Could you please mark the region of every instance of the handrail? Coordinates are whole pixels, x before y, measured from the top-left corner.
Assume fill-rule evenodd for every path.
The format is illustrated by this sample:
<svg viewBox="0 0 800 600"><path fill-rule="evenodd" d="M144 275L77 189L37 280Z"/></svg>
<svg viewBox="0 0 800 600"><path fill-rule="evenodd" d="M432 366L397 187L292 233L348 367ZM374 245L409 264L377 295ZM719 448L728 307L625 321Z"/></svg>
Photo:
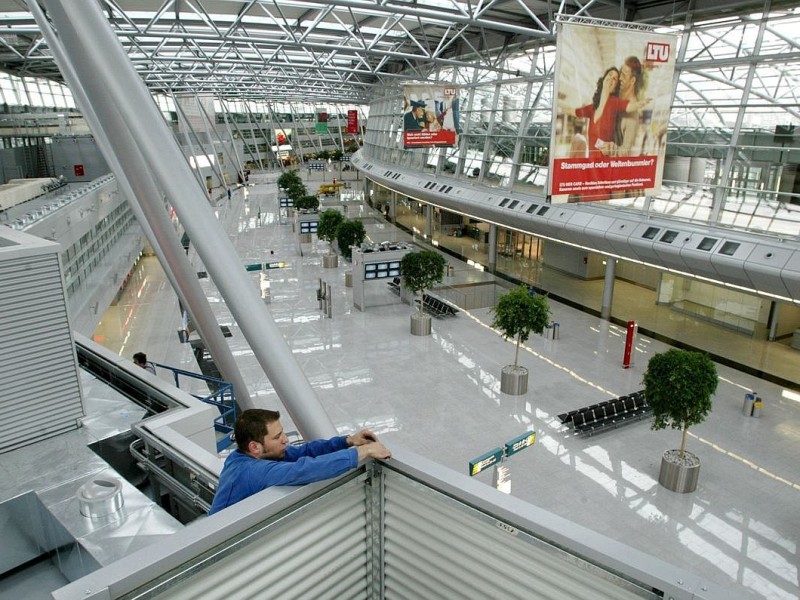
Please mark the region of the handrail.
<svg viewBox="0 0 800 600"><path fill-rule="evenodd" d="M234 391L232 384L219 378L203 375L161 363L152 363L157 367L169 370L173 373L175 385L180 390L180 376L206 382L213 391L205 397L189 392L193 397L205 403L216 406L220 410L220 415L214 419L214 429L227 435L217 441L217 451L219 452L229 447L232 443L232 434L237 415L237 408Z"/></svg>
<svg viewBox="0 0 800 600"><path fill-rule="evenodd" d="M189 488L178 479L172 476L149 455L147 446L144 440L136 439L129 446L129 452L136 459L139 466L180 498L190 503L195 508L207 513L210 509L211 504L203 498L199 490L202 485L208 494L213 497L214 490L204 478L200 477L186 465L182 465L188 472L191 483L195 489ZM216 481L210 483L216 484Z"/></svg>

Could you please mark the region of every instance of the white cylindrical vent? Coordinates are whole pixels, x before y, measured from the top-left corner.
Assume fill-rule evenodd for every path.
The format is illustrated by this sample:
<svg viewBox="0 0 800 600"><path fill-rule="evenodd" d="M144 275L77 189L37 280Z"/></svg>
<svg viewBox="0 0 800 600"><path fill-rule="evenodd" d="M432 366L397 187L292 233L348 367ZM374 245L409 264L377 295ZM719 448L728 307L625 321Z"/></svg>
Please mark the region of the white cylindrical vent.
<svg viewBox="0 0 800 600"><path fill-rule="evenodd" d="M122 508L124 501L121 482L113 478L94 478L80 487L76 494L81 514L86 517L95 518L107 516L117 512Z"/></svg>

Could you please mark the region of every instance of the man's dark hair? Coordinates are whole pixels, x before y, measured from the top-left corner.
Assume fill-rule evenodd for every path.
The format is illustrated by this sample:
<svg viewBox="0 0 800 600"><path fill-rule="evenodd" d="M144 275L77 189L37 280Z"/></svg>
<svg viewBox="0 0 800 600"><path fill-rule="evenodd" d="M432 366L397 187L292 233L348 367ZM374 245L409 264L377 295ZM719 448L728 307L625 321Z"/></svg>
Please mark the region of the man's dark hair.
<svg viewBox="0 0 800 600"><path fill-rule="evenodd" d="M145 365L147 362L147 357L145 353L141 352L138 352L133 355L133 362L138 365Z"/></svg>
<svg viewBox="0 0 800 600"><path fill-rule="evenodd" d="M253 441L261 443L267 434L268 424L278 421L280 417L280 413L276 411L264 409L249 409L242 412L237 418L234 429L234 434L237 447L241 452L247 452L249 443Z"/></svg>
<svg viewBox="0 0 800 600"><path fill-rule="evenodd" d="M624 64L630 68L632 76L635 78L634 91L634 96L638 97L645 84L642 65L637 56L629 56L624 60Z"/></svg>

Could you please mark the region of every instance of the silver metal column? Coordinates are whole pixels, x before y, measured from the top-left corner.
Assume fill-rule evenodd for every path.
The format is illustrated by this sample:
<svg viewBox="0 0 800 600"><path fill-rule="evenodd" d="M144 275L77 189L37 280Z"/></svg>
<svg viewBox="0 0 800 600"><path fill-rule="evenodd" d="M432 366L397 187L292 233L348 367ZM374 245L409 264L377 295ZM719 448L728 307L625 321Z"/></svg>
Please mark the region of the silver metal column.
<svg viewBox="0 0 800 600"><path fill-rule="evenodd" d="M307 438L326 437L335 434L336 430L285 342L271 315L249 279L229 239L225 236L207 202L198 189L187 163L151 97L94 0L73 0L68 12L59 0L45 0L45 4L62 40L67 58L73 65L82 83L88 84L93 77L102 84L102 93L86 94L90 103L113 103L119 111L119 117L129 123L126 144L136 144L158 182L175 208L204 263L241 328L255 355L302 434Z"/></svg>
<svg viewBox="0 0 800 600"><path fill-rule="evenodd" d="M425 231L424 233L427 239L432 239L433 235L433 217L434 207L429 204L424 205L425 215Z"/></svg>
<svg viewBox="0 0 800 600"><path fill-rule="evenodd" d="M488 263L487 267L489 272L493 273L496 271L497 255L497 234L498 226L490 223L488 241Z"/></svg>
<svg viewBox="0 0 800 600"><path fill-rule="evenodd" d="M780 309L780 304L776 301L772 301L770 307L768 318L768 341L775 341L777 333L777 329Z"/></svg>
<svg viewBox="0 0 800 600"><path fill-rule="evenodd" d="M603 295L601 307L601 318L605 320L609 320L611 315L611 311L613 299L613 295L615 276L616 259L608 257L606 261Z"/></svg>
<svg viewBox="0 0 800 600"><path fill-rule="evenodd" d="M32 11L52 52L61 64L60 69L92 130L96 140L113 171L120 187L180 300L189 312L223 377L233 385L237 404L243 408L255 408L244 380L197 278L195 270L189 262L173 228L161 199L163 195L153 179L142 156L134 149L126 156L124 166L114 151L105 127L101 126L99 118L78 81L71 64L65 56L60 41L51 30L37 5ZM115 139L123 138L129 134L119 119L108 119L108 128L120 127ZM116 111L112 105L103 104L99 108L111 114ZM147 206L139 205L139 197L154 199Z"/></svg>

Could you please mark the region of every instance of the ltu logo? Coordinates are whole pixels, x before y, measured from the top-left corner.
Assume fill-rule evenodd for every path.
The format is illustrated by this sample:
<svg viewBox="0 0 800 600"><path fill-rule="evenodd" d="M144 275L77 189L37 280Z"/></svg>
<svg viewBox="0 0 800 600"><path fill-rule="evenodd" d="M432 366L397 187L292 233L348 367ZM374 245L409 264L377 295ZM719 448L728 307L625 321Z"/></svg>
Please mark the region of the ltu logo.
<svg viewBox="0 0 800 600"><path fill-rule="evenodd" d="M668 62L670 51L670 44L649 42L647 43L645 60L652 62Z"/></svg>

